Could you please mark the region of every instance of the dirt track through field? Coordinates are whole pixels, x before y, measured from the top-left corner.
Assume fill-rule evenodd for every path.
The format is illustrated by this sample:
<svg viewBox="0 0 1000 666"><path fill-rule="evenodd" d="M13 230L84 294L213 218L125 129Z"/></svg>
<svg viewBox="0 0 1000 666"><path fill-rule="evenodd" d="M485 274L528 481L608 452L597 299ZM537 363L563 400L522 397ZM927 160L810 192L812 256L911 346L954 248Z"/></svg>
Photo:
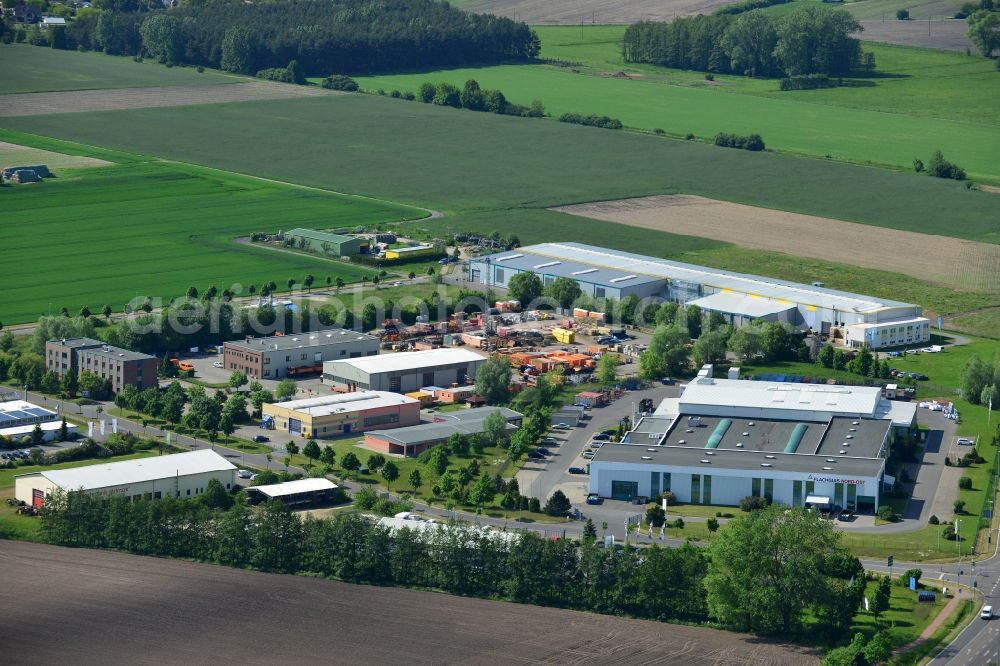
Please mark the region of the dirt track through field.
<svg viewBox="0 0 1000 666"><path fill-rule="evenodd" d="M4 581L0 589L0 615L4 628L4 652L17 664L366 664L599 664L605 663L724 666L788 666L819 663L813 651L723 631L408 590L355 585L319 579L261 573L209 565L81 549L69 549L20 542L0 541L0 567Z"/></svg>
<svg viewBox="0 0 1000 666"><path fill-rule="evenodd" d="M107 166L113 163L101 159L89 157L63 154L45 150L32 148L11 143L0 141L0 167L6 167L18 165L35 165L44 164L51 169L76 168L89 168Z"/></svg>
<svg viewBox="0 0 1000 666"><path fill-rule="evenodd" d="M465 0L455 4L465 11L493 14L509 18L514 18L532 24L578 25L583 24L629 24L643 20L670 20L676 17L700 14L708 14L717 7L730 4L730 0L514 0Z"/></svg>
<svg viewBox="0 0 1000 666"><path fill-rule="evenodd" d="M772 251L899 273L950 287L988 292L1000 292L1000 245L904 231L743 205L686 195L666 195L632 199L591 203L554 208L562 212L631 226L730 242L743 247Z"/></svg>
<svg viewBox="0 0 1000 666"><path fill-rule="evenodd" d="M0 96L0 117L147 108L277 99L336 94L335 92L312 86L302 86L265 81L252 81L245 83L224 84L211 86L180 86L12 94Z"/></svg>

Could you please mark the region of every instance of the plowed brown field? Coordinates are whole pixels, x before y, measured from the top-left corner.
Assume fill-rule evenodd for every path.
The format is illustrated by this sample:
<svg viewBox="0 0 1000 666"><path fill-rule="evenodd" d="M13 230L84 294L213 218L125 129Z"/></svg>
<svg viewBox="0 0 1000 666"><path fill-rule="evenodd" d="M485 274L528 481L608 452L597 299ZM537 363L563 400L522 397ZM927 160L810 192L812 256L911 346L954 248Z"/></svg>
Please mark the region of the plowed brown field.
<svg viewBox="0 0 1000 666"><path fill-rule="evenodd" d="M749 248L773 251L899 273L944 286L988 292L1000 291L1000 246L948 237L923 234L755 207L686 195L665 195L633 199L589 203L555 208L561 212L638 227L725 241Z"/></svg>
<svg viewBox="0 0 1000 666"><path fill-rule="evenodd" d="M71 549L0 540L0 617L5 628L3 643L10 664L331 664L642 664L726 666L794 666L819 663L813 651L713 629L682 626L409 590L366 586L83 549Z"/></svg>
<svg viewBox="0 0 1000 666"><path fill-rule="evenodd" d="M245 83L199 86L156 87L13 94L4 95L0 109L0 117L162 107L288 98L334 94L338 93L316 87L309 87L265 81L253 81Z"/></svg>

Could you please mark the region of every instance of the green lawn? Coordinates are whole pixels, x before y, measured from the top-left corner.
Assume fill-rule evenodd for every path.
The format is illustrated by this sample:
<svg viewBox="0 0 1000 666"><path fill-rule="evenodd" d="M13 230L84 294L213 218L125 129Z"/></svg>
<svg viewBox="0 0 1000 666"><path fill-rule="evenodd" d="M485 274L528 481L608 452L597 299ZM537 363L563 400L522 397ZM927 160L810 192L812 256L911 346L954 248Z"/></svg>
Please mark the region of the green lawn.
<svg viewBox="0 0 1000 666"><path fill-rule="evenodd" d="M0 79L0 94L141 87L209 85L242 82L245 78L213 71L198 73L195 68L166 67L151 60L138 64L130 58L108 56L98 52L83 53L22 45L0 45L0 69L4 74Z"/></svg>
<svg viewBox="0 0 1000 666"><path fill-rule="evenodd" d="M871 614L862 610L855 617L850 635L860 632L870 637L882 629L887 629L894 648L900 647L919 637L922 632L946 606L948 600L938 593L935 603L921 603L917 601L917 592L911 591L906 587L896 584L895 579L891 589L889 609L882 614L878 620ZM866 596L870 597L878 586L877 581L870 581L866 588Z"/></svg>
<svg viewBox="0 0 1000 666"><path fill-rule="evenodd" d="M395 205L271 183L183 165L149 162L79 170L35 186L3 188L2 192L7 249L5 264L11 291L0 307L0 321L12 323L30 320L65 306L74 313L85 305L98 312L106 302L119 312L129 300L147 295L167 301L184 293L188 286L230 288L273 281L284 287L287 279L313 273L321 283L328 274L353 282L376 270L341 262L234 243L235 238L256 231L273 231L294 226L324 228L336 224L355 224L417 216L418 212Z"/></svg>
<svg viewBox="0 0 1000 666"><path fill-rule="evenodd" d="M1000 196L968 191L959 183L833 162L720 148L708 145L570 125L544 120L504 117L364 95L73 114L71 123L64 115L0 119L7 127L315 186L361 194L453 212L497 211L662 193L679 192L914 231L942 233L978 240L1000 240L994 219L1000 218Z"/></svg>

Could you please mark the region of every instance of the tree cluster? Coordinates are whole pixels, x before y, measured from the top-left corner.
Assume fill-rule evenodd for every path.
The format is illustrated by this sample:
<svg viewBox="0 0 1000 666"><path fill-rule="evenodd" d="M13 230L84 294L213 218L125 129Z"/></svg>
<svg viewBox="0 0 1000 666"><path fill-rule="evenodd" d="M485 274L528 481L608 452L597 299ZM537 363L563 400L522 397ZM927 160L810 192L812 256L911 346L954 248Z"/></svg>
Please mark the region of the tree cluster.
<svg viewBox="0 0 1000 666"><path fill-rule="evenodd" d="M667 67L762 77L785 76L819 73L835 76L847 75L861 64L860 41L853 36L863 28L847 10L806 7L777 18L758 12L744 12L734 17L726 14L680 18L668 23L644 21L629 26L624 36L623 55L626 62L649 63Z"/></svg>
<svg viewBox="0 0 1000 666"><path fill-rule="evenodd" d="M763 322L757 321L734 330L728 339L728 351L733 352L745 362L752 362L758 360L768 363L783 361L807 361L810 353L804 342L802 334L779 322Z"/></svg>
<svg viewBox="0 0 1000 666"><path fill-rule="evenodd" d="M456 108L463 108L468 110L523 117L542 117L546 114L541 100L535 100L527 107L510 102L500 90L483 90L475 79L469 79L461 89L445 81L435 85L429 82L420 84L415 96L418 101Z"/></svg>
<svg viewBox="0 0 1000 666"><path fill-rule="evenodd" d="M359 583L429 588L459 594L663 620L702 621L706 616L702 581L706 566L704 556L697 547L608 550L591 543L580 546L568 540L551 541L526 532L508 541L478 529L457 525L424 533L404 529L394 532L351 513L332 520L299 519L278 501L251 508L240 496L229 506L215 487L198 499L136 500L73 493L51 497L42 513L42 533L48 542L75 547L108 548L149 555L180 557L232 566L289 573L305 573Z"/></svg>
<svg viewBox="0 0 1000 666"><path fill-rule="evenodd" d="M321 86L324 88L349 92L355 92L359 90L357 82L351 77L344 75L330 75L323 79Z"/></svg>
<svg viewBox="0 0 1000 666"><path fill-rule="evenodd" d="M307 74L319 75L331 72L380 72L416 67L435 68L526 60L537 56L540 41L529 27L506 18L466 13L432 0L297 0L248 4L231 0L206 3L187 3L169 11L144 11L121 3L120 8L107 7L95 17L67 31L68 48L97 48L110 54L147 55L165 63L198 65L247 74L285 66L294 59Z"/></svg>
<svg viewBox="0 0 1000 666"><path fill-rule="evenodd" d="M718 133L714 139L714 144L717 146L741 149L752 151L763 151L765 148L765 144L760 135L754 133L746 136L744 136L728 133Z"/></svg>
<svg viewBox="0 0 1000 666"><path fill-rule="evenodd" d="M966 363L961 374L961 394L963 398L972 404L979 404L986 405L992 402L996 408L1000 409L1000 363L992 364L985 362L977 355L973 355Z"/></svg>
<svg viewBox="0 0 1000 666"><path fill-rule="evenodd" d="M256 78L275 81L302 85L306 83L306 78L301 68L295 60L291 60L286 67L274 67L261 70L256 73Z"/></svg>
<svg viewBox="0 0 1000 666"><path fill-rule="evenodd" d="M984 57L991 57L1000 47L1000 12L996 11L992 0L983 0L980 5L981 8L968 14L967 21L968 27L967 34L970 39ZM967 5L961 8L965 11Z"/></svg>
<svg viewBox="0 0 1000 666"><path fill-rule="evenodd" d="M584 125L608 129L621 129L623 126L620 120L604 115L585 115L567 112L560 115L558 119L560 122Z"/></svg>

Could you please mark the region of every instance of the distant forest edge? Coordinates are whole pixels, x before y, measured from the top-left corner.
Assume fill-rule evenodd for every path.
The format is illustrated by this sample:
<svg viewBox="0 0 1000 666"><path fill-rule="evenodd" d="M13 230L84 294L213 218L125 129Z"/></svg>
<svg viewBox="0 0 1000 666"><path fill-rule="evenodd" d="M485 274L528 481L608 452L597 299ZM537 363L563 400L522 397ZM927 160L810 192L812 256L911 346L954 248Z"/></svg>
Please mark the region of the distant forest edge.
<svg viewBox="0 0 1000 666"><path fill-rule="evenodd" d="M432 68L529 60L539 53L539 39L527 25L496 16L468 14L433 0L291 0L250 4L235 0L225 0L203 5L186 4L173 10L147 12L137 3L127 1L114 3L115 8L81 15L66 27L66 47L100 50L113 55L149 56L167 64L182 64L211 67L250 75L266 68L286 67L294 59L308 76L335 73L372 73L425 67Z"/></svg>
<svg viewBox="0 0 1000 666"><path fill-rule="evenodd" d="M623 57L626 62L645 63L674 68L762 77L817 74L844 76L863 66L868 70L874 67L873 59L863 57L860 42L855 36L864 29L847 10L807 7L778 18L752 11L734 15L724 14L679 18L669 23L645 21L628 26L623 41Z"/></svg>

